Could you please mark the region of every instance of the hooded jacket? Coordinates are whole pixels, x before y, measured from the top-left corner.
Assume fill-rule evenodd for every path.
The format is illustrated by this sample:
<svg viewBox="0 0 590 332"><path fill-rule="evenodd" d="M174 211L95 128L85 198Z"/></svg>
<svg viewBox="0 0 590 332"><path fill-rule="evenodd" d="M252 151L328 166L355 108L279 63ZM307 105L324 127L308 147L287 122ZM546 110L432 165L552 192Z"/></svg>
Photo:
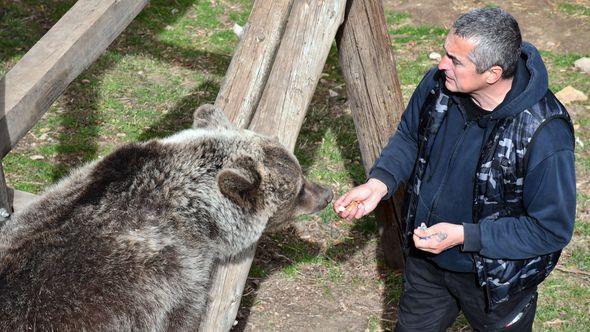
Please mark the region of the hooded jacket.
<svg viewBox="0 0 590 332"><path fill-rule="evenodd" d="M491 258L522 259L543 255L562 249L571 238L575 213L575 183L573 135L567 122L561 119L550 120L538 130L527 152L528 163L524 183L523 201L526 214L515 217L505 217L499 222L488 222L472 223L474 181L482 144L487 138L496 120L512 117L538 102L548 91L547 72L539 54L531 44L523 43L521 59L511 88L504 101L488 114L474 119L468 117L463 106L466 95L448 93L450 97L449 110L434 140L417 203L414 228L423 222L430 226L440 222L464 225L464 244L449 249L437 255L423 253L441 268L461 272L475 272L472 253ZM435 68L426 74L414 93L395 133L370 172L370 178L377 178L386 184L389 192L385 199L392 194L400 183L408 181L415 164L418 150L418 129L421 110L428 94L434 87L441 73Z"/></svg>

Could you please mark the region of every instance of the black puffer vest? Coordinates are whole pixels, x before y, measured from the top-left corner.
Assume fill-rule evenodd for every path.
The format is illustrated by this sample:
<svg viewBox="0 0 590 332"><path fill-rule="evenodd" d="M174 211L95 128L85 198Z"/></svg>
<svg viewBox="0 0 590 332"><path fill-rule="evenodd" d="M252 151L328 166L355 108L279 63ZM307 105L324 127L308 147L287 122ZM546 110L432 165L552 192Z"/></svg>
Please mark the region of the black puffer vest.
<svg viewBox="0 0 590 332"><path fill-rule="evenodd" d="M484 221L494 222L500 218L508 216L516 217L526 215L523 203L523 190L524 178L527 167L527 149L539 129L552 118L563 118L568 122L573 132L573 126L565 109L549 90L544 98L531 107L512 117L501 119L496 122L488 139L482 146L474 185L473 222L478 223ZM511 295L524 289L536 286L545 279L555 266L560 255L561 250L549 254L522 260L492 259L475 254L474 258L479 283L485 290L489 309L500 303L507 301ZM415 224L416 209L422 180L428 163L431 145L446 115L450 98L443 91L438 82L436 87L431 91L422 108L420 119L418 157L408 191L408 195L405 241L408 248Z"/></svg>

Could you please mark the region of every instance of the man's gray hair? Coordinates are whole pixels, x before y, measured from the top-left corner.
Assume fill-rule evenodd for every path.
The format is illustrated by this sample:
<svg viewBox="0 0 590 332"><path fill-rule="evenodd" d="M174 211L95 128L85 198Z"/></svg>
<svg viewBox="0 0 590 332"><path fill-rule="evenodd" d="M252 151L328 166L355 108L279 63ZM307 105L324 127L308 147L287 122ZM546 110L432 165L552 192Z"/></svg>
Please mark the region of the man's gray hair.
<svg viewBox="0 0 590 332"><path fill-rule="evenodd" d="M512 77L516 70L517 62L520 56L522 40L521 33L517 21L507 12L499 8L489 8L488 7L473 10L460 16L454 23L451 32L460 37L467 39L476 46L469 56L470 60L476 65L477 72L481 74L495 65L500 66L503 70L502 78L507 78Z"/></svg>

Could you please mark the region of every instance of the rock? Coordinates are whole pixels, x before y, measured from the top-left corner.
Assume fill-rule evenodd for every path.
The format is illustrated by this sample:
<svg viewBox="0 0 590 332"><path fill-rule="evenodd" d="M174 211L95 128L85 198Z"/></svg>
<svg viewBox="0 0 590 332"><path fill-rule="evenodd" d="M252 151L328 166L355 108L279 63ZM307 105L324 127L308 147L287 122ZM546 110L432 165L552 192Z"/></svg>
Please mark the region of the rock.
<svg viewBox="0 0 590 332"><path fill-rule="evenodd" d="M440 54L436 52L431 52L429 55L429 59L433 60L440 61L442 57L441 54Z"/></svg>
<svg viewBox="0 0 590 332"><path fill-rule="evenodd" d="M331 89L329 89L328 92L329 92L329 96L333 98L337 97L340 95L337 92Z"/></svg>
<svg viewBox="0 0 590 332"><path fill-rule="evenodd" d="M555 94L556 97L564 104L568 104L575 101L586 101L588 98L584 93L570 86L568 86L563 89Z"/></svg>
<svg viewBox="0 0 590 332"><path fill-rule="evenodd" d="M588 74L590 74L590 58L586 57L584 57L575 61L574 64L575 68L579 69L584 72Z"/></svg>
<svg viewBox="0 0 590 332"><path fill-rule="evenodd" d="M239 39L241 39L242 35L243 35L244 29L243 27L237 24L234 24L233 29L233 31L238 38Z"/></svg>

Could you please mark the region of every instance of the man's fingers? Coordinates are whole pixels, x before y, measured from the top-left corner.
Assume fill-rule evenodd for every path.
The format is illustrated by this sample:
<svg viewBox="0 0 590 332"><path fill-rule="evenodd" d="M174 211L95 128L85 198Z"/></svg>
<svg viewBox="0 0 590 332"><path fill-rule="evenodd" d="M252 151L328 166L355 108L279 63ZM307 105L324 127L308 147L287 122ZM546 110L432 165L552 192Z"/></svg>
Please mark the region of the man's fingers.
<svg viewBox="0 0 590 332"><path fill-rule="evenodd" d="M357 220L365 215L365 210L364 205L363 203L359 203L356 209L357 210L354 216Z"/></svg>
<svg viewBox="0 0 590 332"><path fill-rule="evenodd" d="M348 193L345 194L341 196L334 202L334 207L336 211L340 206L346 204L346 199L348 195Z"/></svg>

